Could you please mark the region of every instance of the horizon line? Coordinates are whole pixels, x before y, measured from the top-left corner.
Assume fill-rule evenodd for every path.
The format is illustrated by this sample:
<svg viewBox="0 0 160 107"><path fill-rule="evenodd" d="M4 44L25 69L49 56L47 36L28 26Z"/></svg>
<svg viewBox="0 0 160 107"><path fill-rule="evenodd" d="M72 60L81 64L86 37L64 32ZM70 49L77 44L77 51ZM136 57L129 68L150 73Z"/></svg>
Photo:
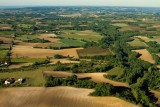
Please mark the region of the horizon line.
<svg viewBox="0 0 160 107"><path fill-rule="evenodd" d="M0 7L18 7L16 8L21 7L21 8L32 7L139 7L146 8L144 7L149 8L160 8L160 7L156 6L126 6L112 5L114 6L110 5L0 5Z"/></svg>

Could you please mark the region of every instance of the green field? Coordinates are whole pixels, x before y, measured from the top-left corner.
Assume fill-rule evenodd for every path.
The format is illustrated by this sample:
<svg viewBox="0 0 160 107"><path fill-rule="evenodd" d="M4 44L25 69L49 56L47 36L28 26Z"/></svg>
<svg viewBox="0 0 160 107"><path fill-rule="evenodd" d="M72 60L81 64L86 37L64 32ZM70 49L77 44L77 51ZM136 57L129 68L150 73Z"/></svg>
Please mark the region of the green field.
<svg viewBox="0 0 160 107"><path fill-rule="evenodd" d="M19 40L25 41L26 40L36 39L38 37L35 35L22 35L18 36L14 39Z"/></svg>
<svg viewBox="0 0 160 107"><path fill-rule="evenodd" d="M13 58L12 57L11 62L16 63L28 63L41 62L45 60L45 58Z"/></svg>
<svg viewBox="0 0 160 107"><path fill-rule="evenodd" d="M27 82L28 86L44 86L45 80L42 73L44 72L42 71L48 71L46 70L50 71L53 70L53 67L51 66L47 67L40 67L37 69L29 71L22 71L24 72L20 71L12 72L0 73L0 79L9 78L16 78L14 79L23 78L29 78Z"/></svg>
<svg viewBox="0 0 160 107"><path fill-rule="evenodd" d="M137 38L134 38L134 40L130 42L127 43L130 44L132 46L142 46L147 47L147 44L141 41Z"/></svg>
<svg viewBox="0 0 160 107"><path fill-rule="evenodd" d="M102 55L111 55L112 54L108 49L96 48L85 48L87 49L77 50L78 55L81 57L85 56L89 56Z"/></svg>
<svg viewBox="0 0 160 107"><path fill-rule="evenodd" d="M128 26L128 24L124 23L115 23L111 25L114 25L112 26L124 27Z"/></svg>
<svg viewBox="0 0 160 107"><path fill-rule="evenodd" d="M65 38L66 39L60 39L59 41L63 43L64 44L68 45L69 46L75 46L79 47L84 45L86 43L81 41L69 39Z"/></svg>
<svg viewBox="0 0 160 107"><path fill-rule="evenodd" d="M0 35L10 35L15 33L15 31L0 31Z"/></svg>
<svg viewBox="0 0 160 107"><path fill-rule="evenodd" d="M9 51L10 50L0 50L0 60L2 60L8 55Z"/></svg>
<svg viewBox="0 0 160 107"><path fill-rule="evenodd" d="M88 30L89 31L84 31L70 30L63 30L65 31L61 31L64 32L59 36L66 38L70 38L78 40L82 41L80 40L91 41L98 42L100 40L102 40L100 39L104 37L99 34L95 32Z"/></svg>
<svg viewBox="0 0 160 107"><path fill-rule="evenodd" d="M6 44L4 45L0 45L0 50L9 50L10 48L10 44Z"/></svg>
<svg viewBox="0 0 160 107"><path fill-rule="evenodd" d="M119 76L123 73L123 69L119 67L116 67L112 69L107 72L109 76L110 75L114 75Z"/></svg>

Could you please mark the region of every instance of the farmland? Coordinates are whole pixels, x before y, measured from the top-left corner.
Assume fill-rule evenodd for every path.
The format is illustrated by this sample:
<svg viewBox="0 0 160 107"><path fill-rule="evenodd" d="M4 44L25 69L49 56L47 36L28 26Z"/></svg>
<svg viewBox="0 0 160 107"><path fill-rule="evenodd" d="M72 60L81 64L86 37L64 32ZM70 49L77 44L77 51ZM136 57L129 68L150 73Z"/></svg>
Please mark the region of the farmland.
<svg viewBox="0 0 160 107"><path fill-rule="evenodd" d="M47 107L51 106L60 107L135 107L156 107L160 105L159 96L160 89L159 85L160 75L159 69L160 61L160 19L159 8L121 7L74 7L67 6L69 7L45 7L33 7L9 9L0 9L0 88L1 97L0 100L0 105L4 107L30 106L41 107Z"/></svg>
<svg viewBox="0 0 160 107"><path fill-rule="evenodd" d="M111 53L108 49L94 48L84 48L86 49L77 50L79 56L81 57L85 56L89 56L102 55L111 55Z"/></svg>
<svg viewBox="0 0 160 107"><path fill-rule="evenodd" d="M142 46L147 47L147 44L143 42L136 38L134 38L134 40L130 42L127 42L132 46Z"/></svg>
<svg viewBox="0 0 160 107"><path fill-rule="evenodd" d="M78 78L91 78L91 81L93 81L97 83L103 82L113 84L111 85L118 86L127 86L125 87L129 86L125 83L117 82L104 78L104 75L107 75L107 73L83 73L79 74L74 74L78 76ZM64 77L62 78L66 77L65 78L72 75L72 73L66 72L60 72L56 71L58 72L54 71L46 71L45 74L49 76L50 75L54 77Z"/></svg>
<svg viewBox="0 0 160 107"><path fill-rule="evenodd" d="M155 41L160 44L160 36L154 36L151 38L144 36L136 36L136 37L141 39L145 41L145 42L154 41Z"/></svg>
<svg viewBox="0 0 160 107"><path fill-rule="evenodd" d="M68 55L72 57L78 58L78 55L76 51L78 49L82 49L80 48L75 48L67 49L59 50L43 49L33 48L29 46L14 46L12 52L11 50L12 56L10 57L15 58L27 57L32 58L46 58L48 55L48 57L52 57L56 54L60 54L65 56L69 56Z"/></svg>
<svg viewBox="0 0 160 107"><path fill-rule="evenodd" d="M97 42L102 38L104 37L99 34L90 30L81 31L67 30L66 30L61 32L63 33L59 36L61 36L65 38L70 38L83 41L83 40L88 41L93 41Z"/></svg>
<svg viewBox="0 0 160 107"><path fill-rule="evenodd" d="M137 106L114 97L95 97L87 96L94 90L90 89L86 89L67 87L59 87L51 88L33 87L27 88L15 88L1 89L0 92L2 93L1 96L2 96L0 99L1 100L0 104L3 106L8 107L12 106L13 107L22 106L25 104L28 106L49 107L47 106L58 107L56 106L75 107L96 107L100 106L101 107L106 107L107 104L107 107L117 107L117 106L121 107L126 106L133 107L137 107ZM20 102L16 102L19 101L20 99ZM28 94L23 94L26 93ZM64 103L61 103L62 102Z"/></svg>
<svg viewBox="0 0 160 107"><path fill-rule="evenodd" d="M155 62L152 57L150 53L145 49L140 49L142 50L132 50L141 54L140 59L142 59L143 60L154 64Z"/></svg>

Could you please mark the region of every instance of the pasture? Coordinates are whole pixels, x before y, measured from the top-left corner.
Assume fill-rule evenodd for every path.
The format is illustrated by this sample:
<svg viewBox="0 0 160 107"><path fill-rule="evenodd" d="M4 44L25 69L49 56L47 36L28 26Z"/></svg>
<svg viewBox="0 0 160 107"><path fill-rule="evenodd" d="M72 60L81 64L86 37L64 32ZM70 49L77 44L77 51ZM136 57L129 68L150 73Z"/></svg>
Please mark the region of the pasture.
<svg viewBox="0 0 160 107"><path fill-rule="evenodd" d="M85 43L85 42L71 39L65 38L63 39L61 39L58 41L66 45L67 46L68 45L69 46L82 47Z"/></svg>
<svg viewBox="0 0 160 107"><path fill-rule="evenodd" d="M111 96L105 97L93 97L88 95L95 90L91 89L75 88L71 87L61 86L60 87L44 88L40 87L36 87L14 88L0 89L1 96L0 99L0 105L4 107L21 107L25 105L25 106L30 107L36 106L37 107L139 107L135 105L120 99L115 97L109 97Z"/></svg>
<svg viewBox="0 0 160 107"><path fill-rule="evenodd" d="M134 38L134 40L130 42L126 42L132 46L141 46L145 47L149 46L145 43L141 41L137 38Z"/></svg>
<svg viewBox="0 0 160 107"><path fill-rule="evenodd" d="M141 54L140 59L148 62L154 64L155 62L153 59L152 55L145 49L142 49L138 50L133 50L133 51L138 53Z"/></svg>
<svg viewBox="0 0 160 107"><path fill-rule="evenodd" d="M85 40L86 41L90 41L91 42L92 41L97 42L103 38L104 37L99 34L90 30L81 31L73 30L65 30L61 32L63 33L59 36L66 38L70 38L82 41Z"/></svg>
<svg viewBox="0 0 160 107"><path fill-rule="evenodd" d="M9 52L9 50L0 50L0 60L2 60L6 58Z"/></svg>
<svg viewBox="0 0 160 107"><path fill-rule="evenodd" d="M23 78L28 78L27 81L27 85L25 86L44 86L45 80L43 76L43 71L47 70L51 70L54 68L51 66L47 66L49 67L38 67L40 68L33 70L35 71L30 70L32 71L20 71L10 72L0 73L0 79L9 78L16 78L14 79Z"/></svg>

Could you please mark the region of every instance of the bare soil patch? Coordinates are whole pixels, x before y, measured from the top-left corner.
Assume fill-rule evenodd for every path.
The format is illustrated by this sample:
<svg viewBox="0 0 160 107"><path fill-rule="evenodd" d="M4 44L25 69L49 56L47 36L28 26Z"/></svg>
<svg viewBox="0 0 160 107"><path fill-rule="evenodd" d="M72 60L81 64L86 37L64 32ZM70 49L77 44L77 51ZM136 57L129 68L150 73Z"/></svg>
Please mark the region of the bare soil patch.
<svg viewBox="0 0 160 107"><path fill-rule="evenodd" d="M23 107L25 104L25 107L139 107L135 105L127 102L115 97L109 97L111 96L105 97L96 97L88 96L89 94L90 93L94 91L95 90L90 89L86 89L78 88L67 87L61 86L62 87L46 88L38 87L34 87L14 88L0 89L1 96L0 99L0 105L3 107Z"/></svg>
<svg viewBox="0 0 160 107"><path fill-rule="evenodd" d="M11 38L4 37L0 37L0 41L2 41L6 43L12 43L10 42L14 40Z"/></svg>
<svg viewBox="0 0 160 107"><path fill-rule="evenodd" d="M155 62L153 59L152 55L145 49L141 49L139 50L133 50L133 51L141 54L140 59L142 59L143 60L151 63L154 64Z"/></svg>

